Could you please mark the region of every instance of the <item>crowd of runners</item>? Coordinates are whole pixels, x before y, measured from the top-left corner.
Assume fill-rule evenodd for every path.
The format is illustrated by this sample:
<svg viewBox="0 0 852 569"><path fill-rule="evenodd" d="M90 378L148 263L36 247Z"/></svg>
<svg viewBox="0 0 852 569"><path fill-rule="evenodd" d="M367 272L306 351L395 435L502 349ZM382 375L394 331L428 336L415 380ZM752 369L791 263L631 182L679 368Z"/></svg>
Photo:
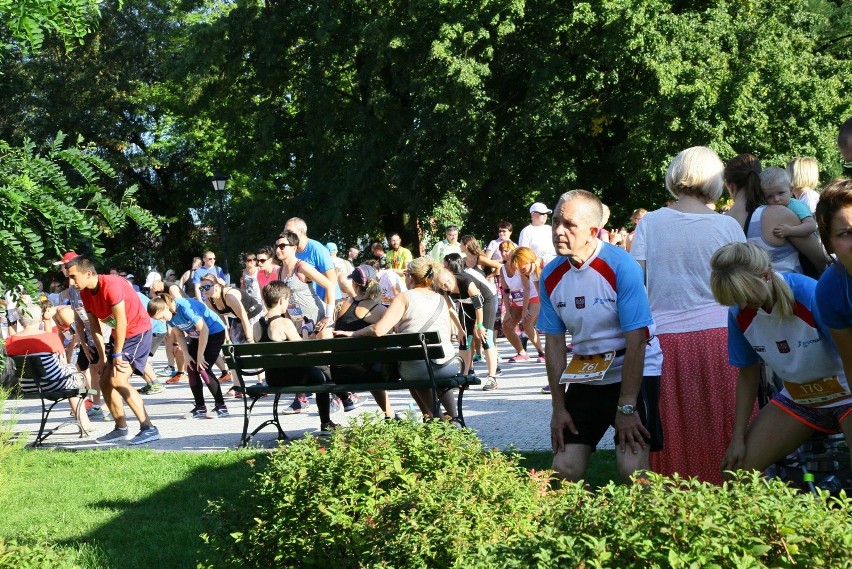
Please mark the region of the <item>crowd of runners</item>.
<svg viewBox="0 0 852 569"><path fill-rule="evenodd" d="M757 158L745 153L724 162L708 147L692 147L679 153L668 167L665 184L673 199L658 211L635 210L630 230L606 230L609 209L593 194L579 189L564 193L552 207L539 201L529 206L530 222L514 241L512 224L503 221L487 245L452 225L437 244L415 256L395 233L371 246L365 260L356 246L339 257L337 244L311 240L305 220L290 218L274 243L243 254L240 275L226 275L208 250L183 273L151 271L140 287L132 274L100 271L93 259L69 251L57 263L68 283L54 282L40 297L5 298L4 334L8 355L38 355L47 366L50 386L86 384L98 390L80 421L112 419L115 428L97 439L100 443L144 444L162 436L146 411L143 396L163 390L162 383L187 383L195 400L187 418L227 417L231 376L220 356L223 344L438 330L449 356L433 363L439 375L471 371L475 359L487 362L483 391L498 390L501 366L525 362L542 364L542 392L551 398L554 470L565 479L582 479L588 459L609 427L615 426L618 469L624 477L645 469L721 483L724 469L764 469L818 432L852 434L852 397L846 377L852 366L852 180L838 177L819 190L818 167L813 158L793 157L785 167L763 167ZM426 375L425 365L406 363L391 371L378 365L356 369L312 368L259 377L271 385L342 384L369 376L414 379ZM338 428L331 416L360 407L367 395L343 391L315 396L321 435ZM847 169L852 158L852 118L841 127L838 144ZM162 345L169 361L166 375L154 373L148 358ZM310 413L312 394L297 394L285 413ZM433 418L429 393L410 394L426 420ZM387 419L397 416L384 391L371 394ZM452 392L442 398L446 420L458 418ZM501 362L495 344L504 337L515 353ZM135 436L127 426L125 403L141 424ZM758 406L758 388L770 385L771 402ZM723 214L714 207L726 190L733 201ZM134 375L145 381L138 389L129 382Z"/></svg>

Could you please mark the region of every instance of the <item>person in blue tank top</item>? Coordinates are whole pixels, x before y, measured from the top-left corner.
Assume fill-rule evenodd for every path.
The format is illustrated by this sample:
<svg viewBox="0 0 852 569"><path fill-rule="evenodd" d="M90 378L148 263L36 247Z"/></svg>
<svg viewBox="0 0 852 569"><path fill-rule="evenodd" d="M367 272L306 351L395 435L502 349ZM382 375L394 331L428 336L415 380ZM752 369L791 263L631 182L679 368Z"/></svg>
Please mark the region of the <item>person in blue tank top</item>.
<svg viewBox="0 0 852 569"><path fill-rule="evenodd" d="M188 362L187 370L190 388L196 405L185 417L201 419L208 418L206 404L204 400L202 382L207 385L214 399L214 416L227 417L229 413L223 397L219 381L211 369L218 357L225 340L225 328L218 316L202 302L192 298L175 298L167 293L150 300L147 310L152 319L166 322L170 326L180 331L177 335L178 342Z"/></svg>

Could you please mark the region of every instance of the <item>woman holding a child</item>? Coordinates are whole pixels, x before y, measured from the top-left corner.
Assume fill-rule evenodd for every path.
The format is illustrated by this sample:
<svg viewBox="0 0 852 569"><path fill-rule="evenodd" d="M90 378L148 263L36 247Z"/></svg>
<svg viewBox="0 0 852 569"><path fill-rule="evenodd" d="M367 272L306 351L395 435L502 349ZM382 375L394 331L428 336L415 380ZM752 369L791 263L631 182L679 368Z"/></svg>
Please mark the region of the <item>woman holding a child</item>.
<svg viewBox="0 0 852 569"><path fill-rule="evenodd" d="M796 202L790 208L790 195L792 184L786 171L780 168L769 168L764 172L758 159L750 154L741 154L727 162L724 172L725 184L734 202L727 215L735 219L744 232L748 240L766 250L772 261L773 269L779 272L802 272L799 255L803 253L819 273L826 267L826 259L821 246L815 234L816 224L807 207L792 209L803 204Z"/></svg>

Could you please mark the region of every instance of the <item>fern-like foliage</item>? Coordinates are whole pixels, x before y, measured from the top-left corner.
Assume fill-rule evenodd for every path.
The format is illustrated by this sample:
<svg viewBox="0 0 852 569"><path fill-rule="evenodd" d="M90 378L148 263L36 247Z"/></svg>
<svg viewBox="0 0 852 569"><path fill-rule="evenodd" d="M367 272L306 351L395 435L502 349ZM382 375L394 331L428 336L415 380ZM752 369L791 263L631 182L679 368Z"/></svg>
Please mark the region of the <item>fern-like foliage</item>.
<svg viewBox="0 0 852 569"><path fill-rule="evenodd" d="M49 146L41 153L30 139L18 148L0 140L0 268L0 287L7 290L18 284L28 284L63 252L86 239L96 253L102 251L101 236L114 234L132 223L158 234L159 220L137 204L135 187L127 188L118 202L110 199L100 185L101 181L115 176L114 170L101 158L83 150L76 144L67 144L65 135L60 132Z"/></svg>

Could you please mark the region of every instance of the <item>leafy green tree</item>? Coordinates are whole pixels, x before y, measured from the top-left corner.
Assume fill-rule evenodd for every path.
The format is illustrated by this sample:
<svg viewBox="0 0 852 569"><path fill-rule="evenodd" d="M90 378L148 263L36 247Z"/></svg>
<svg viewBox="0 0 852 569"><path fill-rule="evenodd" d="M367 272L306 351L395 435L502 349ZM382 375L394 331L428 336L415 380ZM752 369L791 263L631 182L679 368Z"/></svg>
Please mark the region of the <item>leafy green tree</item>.
<svg viewBox="0 0 852 569"><path fill-rule="evenodd" d="M600 0L566 3L515 0L463 2L385 0L379 3L292 2L240 3L218 19L200 23L187 46L184 112L221 126L229 150L220 155L232 171L241 171L245 194L234 198L235 211L261 211L267 218L243 226L257 235L257 225L280 227L270 216L299 214L309 220L314 233L336 232L346 238L400 230L410 243L422 229L442 225L437 213L458 199L455 210L474 234L490 235L498 218L526 221L526 207L537 199L552 203L564 191L580 186L597 192L613 207L616 222L636 206L657 207L666 199L662 178L668 161L682 148L699 144L712 146L725 158L744 151L756 152L769 164L782 163L792 155L814 155L830 171L835 157L832 139L838 122L851 111L848 43L839 32L827 48L825 33L842 9L834 4L779 0L692 3L661 0Z"/></svg>
<svg viewBox="0 0 852 569"><path fill-rule="evenodd" d="M8 36L14 42L8 48L17 49L25 53L38 52L42 47L46 34L52 34L59 38L68 51L83 43L85 37L96 26L100 0L0 0L0 35Z"/></svg>
<svg viewBox="0 0 852 569"><path fill-rule="evenodd" d="M100 186L100 179L116 175L110 165L93 153L65 143L65 136L60 132L45 153L38 153L32 141L26 141L23 147L13 147L0 140L0 224L0 240L4 245L0 250L0 285L7 290L15 284L26 284L71 246L85 246L81 251L98 256L103 255L102 238L116 233L132 222L152 232L157 231L157 219L136 204L136 187L129 187L117 203L105 196Z"/></svg>

